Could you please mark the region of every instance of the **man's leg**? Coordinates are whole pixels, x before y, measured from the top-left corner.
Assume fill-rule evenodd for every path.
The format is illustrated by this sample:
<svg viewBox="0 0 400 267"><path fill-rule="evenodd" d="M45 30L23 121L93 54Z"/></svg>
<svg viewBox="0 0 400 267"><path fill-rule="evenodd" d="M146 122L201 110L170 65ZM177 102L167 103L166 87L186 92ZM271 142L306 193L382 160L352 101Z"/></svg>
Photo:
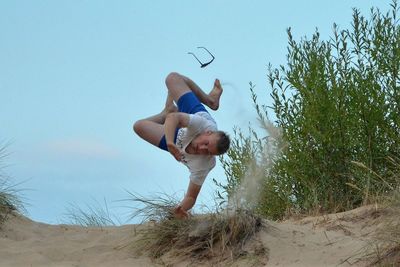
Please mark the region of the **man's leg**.
<svg viewBox="0 0 400 267"><path fill-rule="evenodd" d="M207 94L195 83L189 78L180 74L176 73L170 73L166 79L166 84L169 91L176 103L181 96L188 92L192 91L201 102L206 105L213 110L217 110L219 107L219 100L223 90L221 85L218 79L215 80L213 89Z"/></svg>
<svg viewBox="0 0 400 267"><path fill-rule="evenodd" d="M168 94L165 106L163 110L159 114L137 121L133 126L134 131L143 139L152 144L158 147L161 139L164 134L164 124L166 116L169 113L177 111L177 107L174 105L172 95Z"/></svg>
<svg viewBox="0 0 400 267"><path fill-rule="evenodd" d="M209 94L207 94L194 82L189 78L184 76L183 77L184 79L192 91L198 98L202 103L206 105L213 110L217 110L219 107L219 103L220 97L223 91L222 87L219 80L217 78L214 82L214 85Z"/></svg>

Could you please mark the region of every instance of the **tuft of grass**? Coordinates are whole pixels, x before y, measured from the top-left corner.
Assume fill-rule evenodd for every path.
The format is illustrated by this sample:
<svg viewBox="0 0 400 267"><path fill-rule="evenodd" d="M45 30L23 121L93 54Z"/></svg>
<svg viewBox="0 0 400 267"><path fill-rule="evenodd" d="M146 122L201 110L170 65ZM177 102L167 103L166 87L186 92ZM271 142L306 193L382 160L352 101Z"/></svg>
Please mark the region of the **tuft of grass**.
<svg viewBox="0 0 400 267"><path fill-rule="evenodd" d="M23 209L23 207L22 203L17 194L18 192L14 185L10 185L9 180L4 178L5 177L0 177L0 225L6 220L11 212L16 211Z"/></svg>
<svg viewBox="0 0 400 267"><path fill-rule="evenodd" d="M21 199L18 194L20 190L16 189L19 184L13 184L8 176L4 172L5 165L4 161L9 154L6 150L7 145L1 145L0 148L0 226L6 220L11 213L15 211L17 212L21 212L25 211L23 203Z"/></svg>
<svg viewBox="0 0 400 267"><path fill-rule="evenodd" d="M400 220L399 222L400 214L400 159L396 158L388 158L388 165L394 166L394 170L392 173L391 180L396 181L395 186L391 192L387 192L385 199L381 202L385 205L389 215L382 223L383 226L379 228L374 237L372 244L374 251L371 257L372 258L370 266L400 266Z"/></svg>
<svg viewBox="0 0 400 267"><path fill-rule="evenodd" d="M159 193L152 197L145 197L139 194L130 192L127 193L131 196L127 199L124 200L136 203L134 210L130 216L130 219L137 218L141 218L142 222L150 221L154 221L159 222L172 217L172 209L178 205L179 201L175 196L168 195L164 193Z"/></svg>
<svg viewBox="0 0 400 267"><path fill-rule="evenodd" d="M69 208L67 208L67 212L64 217L66 217L65 222L69 224L78 225L85 227L95 227L114 226L119 225L119 219L115 216L110 213L107 202L104 198L104 203L103 205L96 201L94 205L86 205L86 209L81 208L75 204L71 204Z"/></svg>
<svg viewBox="0 0 400 267"><path fill-rule="evenodd" d="M245 248L246 242L253 238L256 234L264 225L260 217L248 210L240 209L202 215L192 216L184 220L174 219L171 215L170 210L176 203L175 199L166 195L158 196L151 198L145 198L132 193L133 198L131 200L145 206L136 209L133 216L139 216L151 222L144 227L138 230L141 237L136 248L137 252L141 252L146 251L152 259L157 259L168 253L190 259L204 260L219 257L219 260L224 260L230 257L232 260L248 254ZM260 254L260 251L266 252L265 248L262 249L258 248L256 253Z"/></svg>
<svg viewBox="0 0 400 267"><path fill-rule="evenodd" d="M400 214L400 192L397 192L394 197L395 204L388 209L391 211L392 216L383 223L383 227L377 231L373 244L375 252L373 254L371 266L400 266L400 220L399 222Z"/></svg>

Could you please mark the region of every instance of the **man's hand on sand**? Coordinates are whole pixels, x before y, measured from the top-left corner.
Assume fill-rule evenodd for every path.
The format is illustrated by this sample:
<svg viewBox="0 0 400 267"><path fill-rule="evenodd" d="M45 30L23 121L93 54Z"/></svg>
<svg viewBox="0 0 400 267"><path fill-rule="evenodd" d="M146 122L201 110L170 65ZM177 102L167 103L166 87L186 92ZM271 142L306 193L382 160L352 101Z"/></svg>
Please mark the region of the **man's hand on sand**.
<svg viewBox="0 0 400 267"><path fill-rule="evenodd" d="M189 218L189 213L187 211L183 210L181 206L179 204L178 206L174 208L173 212L173 216L177 219L185 219Z"/></svg>
<svg viewBox="0 0 400 267"><path fill-rule="evenodd" d="M182 154L178 148L175 144L169 143L168 145L167 143L168 150L174 157L177 161L181 161L182 157Z"/></svg>

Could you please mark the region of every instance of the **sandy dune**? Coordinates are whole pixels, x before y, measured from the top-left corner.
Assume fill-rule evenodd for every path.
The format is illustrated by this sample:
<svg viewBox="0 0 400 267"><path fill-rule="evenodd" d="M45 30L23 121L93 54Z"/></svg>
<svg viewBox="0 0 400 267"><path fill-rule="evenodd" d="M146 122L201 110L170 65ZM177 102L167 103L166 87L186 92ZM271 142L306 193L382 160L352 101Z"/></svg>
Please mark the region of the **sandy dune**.
<svg viewBox="0 0 400 267"><path fill-rule="evenodd" d="M166 256L157 262L153 261L145 255L134 255L133 248L139 237L135 232L136 225L128 225L117 227L95 228L87 228L65 225L50 225L34 222L24 217L12 215L8 221L0 229L0 266L97 266L142 266L210 266L212 262L204 262L200 263L184 261L176 258ZM226 261L216 265L223 266L229 265L234 266L328 266L365 266L366 262L358 261L364 254L369 241L379 225L380 218L386 215L372 206L368 206L344 213L287 221L278 223L267 221L265 229L252 241L261 243L267 248L266 256L257 259L246 257L233 262Z"/></svg>
<svg viewBox="0 0 400 267"><path fill-rule="evenodd" d="M366 266L365 257L366 253L370 253L371 247L369 246L376 230L381 225L382 213L371 206L347 212L315 217L311 217L296 221L292 220L281 223L270 223L274 227L271 231L261 233L261 238L270 250L270 258L267 266Z"/></svg>
<svg viewBox="0 0 400 267"><path fill-rule="evenodd" d="M3 226L0 232L0 266L91 266L151 266L152 264L150 260L146 258L134 258L131 252L129 245L135 241L134 226L128 225L119 227L95 228L84 228L76 226L62 225L50 225L34 222L24 217L18 216L12 216Z"/></svg>

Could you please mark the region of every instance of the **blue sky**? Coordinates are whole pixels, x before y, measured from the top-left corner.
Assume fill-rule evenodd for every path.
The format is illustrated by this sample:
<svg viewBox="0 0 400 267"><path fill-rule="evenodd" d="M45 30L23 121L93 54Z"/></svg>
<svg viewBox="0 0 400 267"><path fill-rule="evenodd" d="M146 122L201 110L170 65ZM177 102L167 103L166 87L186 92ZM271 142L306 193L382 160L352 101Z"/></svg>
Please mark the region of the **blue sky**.
<svg viewBox="0 0 400 267"><path fill-rule="evenodd" d="M285 63L287 47L286 28L291 27L295 38L310 36L318 28L324 40L330 36L335 21L342 30L350 26L353 7L358 7L367 17L372 6L388 11L390 2L381 0L297 1L292 0L270 1L96 1L92 0L58 1L4 1L0 2L0 128L0 141L10 142L7 172L20 186L31 219L48 223L60 223L68 206L73 203L83 207L95 199L101 201L105 198L109 203L111 211L124 218L127 203L115 202L128 197L126 190L144 195L161 192L182 197L188 184L188 171L170 155L146 143L133 133L132 124L139 119L159 112L164 105L166 94L164 79L169 72L176 71L189 76L208 92L215 78L219 78L224 86L220 109L212 113L221 129L233 134L233 126L246 128L249 123L256 125L255 113L250 99L249 82L253 82L262 104L271 104L266 76L268 63L277 66ZM198 203L210 205L214 188L212 177L222 182L226 179L219 163L205 182ZM207 57L197 46L205 46L217 57L212 64L202 70L188 51L196 52L201 59Z"/></svg>

